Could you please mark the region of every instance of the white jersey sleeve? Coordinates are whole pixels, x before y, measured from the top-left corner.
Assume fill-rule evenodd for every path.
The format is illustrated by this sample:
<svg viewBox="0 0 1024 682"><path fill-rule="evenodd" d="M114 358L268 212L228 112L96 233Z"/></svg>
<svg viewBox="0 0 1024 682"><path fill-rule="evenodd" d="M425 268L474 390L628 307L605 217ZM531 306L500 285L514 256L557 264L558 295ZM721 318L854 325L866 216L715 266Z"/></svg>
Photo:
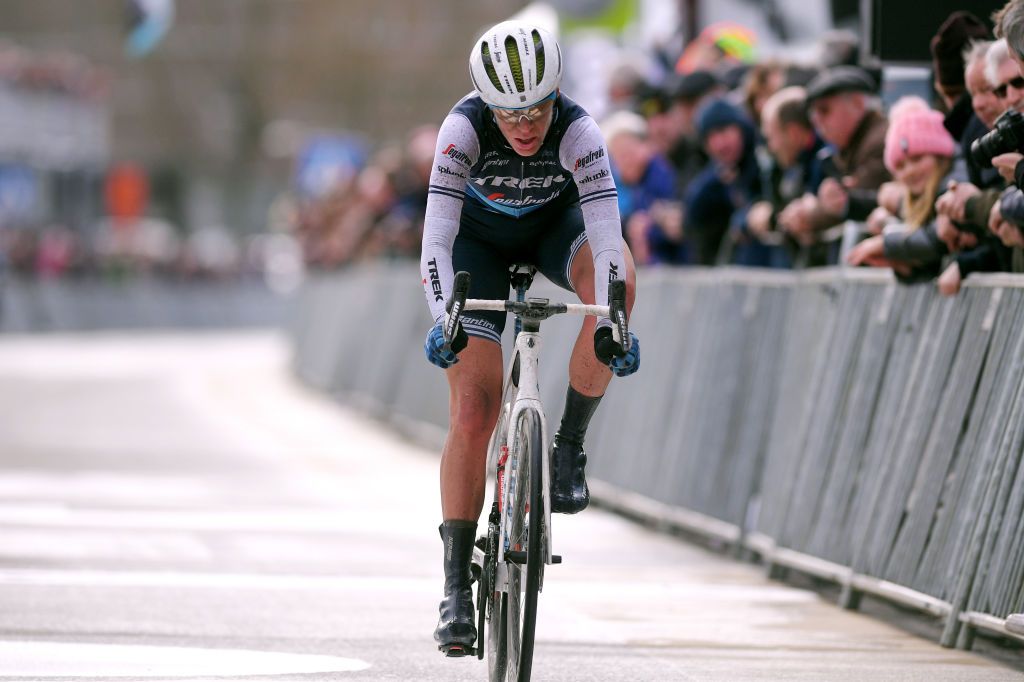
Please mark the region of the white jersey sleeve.
<svg viewBox="0 0 1024 682"><path fill-rule="evenodd" d="M595 303L601 305L608 304L608 281L615 279L626 279L626 273L621 223L616 190L603 137L595 121L589 116L584 116L571 123L562 140L559 151L560 163L571 171L579 192L586 234L592 253L595 272ZM608 324L604 319L600 323Z"/></svg>
<svg viewBox="0 0 1024 682"><path fill-rule="evenodd" d="M473 167L480 155L479 139L470 121L463 114L453 113L447 116L440 128L429 185L421 252L421 272L425 295L433 318L437 322L444 316L445 303L451 294L454 277L452 262L453 245L459 229L465 187Z"/></svg>

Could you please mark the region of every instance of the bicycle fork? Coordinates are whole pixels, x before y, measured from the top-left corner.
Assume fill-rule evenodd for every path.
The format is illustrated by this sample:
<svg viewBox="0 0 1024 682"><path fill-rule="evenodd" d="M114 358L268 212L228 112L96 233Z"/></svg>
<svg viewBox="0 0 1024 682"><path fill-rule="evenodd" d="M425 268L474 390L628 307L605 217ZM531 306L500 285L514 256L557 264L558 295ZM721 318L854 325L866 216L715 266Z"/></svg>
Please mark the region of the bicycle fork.
<svg viewBox="0 0 1024 682"><path fill-rule="evenodd" d="M552 556L550 527L550 452L548 444L548 428L539 395L538 371L541 342L539 333L527 331L519 333L516 339L516 353L519 359L519 388L507 424L508 431L505 437L505 444L513 442L520 417L525 410L532 409L537 413L541 424L542 476L543 523L547 541L543 543L544 551L543 559L545 564L560 563L560 557ZM510 502L513 495L524 494L518 463L510 457L507 446L503 446L501 457L505 462L504 466L498 466L498 497L497 508L503 530L510 526L512 509ZM507 546L507 537L502 537L498 547L498 586L507 590L507 573L505 569L506 559L515 560L522 552Z"/></svg>

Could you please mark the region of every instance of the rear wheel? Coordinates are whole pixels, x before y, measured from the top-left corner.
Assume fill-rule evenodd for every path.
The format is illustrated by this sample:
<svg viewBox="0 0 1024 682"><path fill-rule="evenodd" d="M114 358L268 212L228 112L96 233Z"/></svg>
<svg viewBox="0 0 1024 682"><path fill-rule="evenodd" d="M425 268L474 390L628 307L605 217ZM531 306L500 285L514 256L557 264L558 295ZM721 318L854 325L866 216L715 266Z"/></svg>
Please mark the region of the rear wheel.
<svg viewBox="0 0 1024 682"><path fill-rule="evenodd" d="M542 458L544 454L540 414L533 409L522 411L517 424L510 465L515 470L512 504L506 515L510 550L526 554L522 562L506 561L509 577L507 600L507 621L506 646L507 680L528 681L531 675L537 612L538 594L543 576L544 558L542 553L543 539Z"/></svg>

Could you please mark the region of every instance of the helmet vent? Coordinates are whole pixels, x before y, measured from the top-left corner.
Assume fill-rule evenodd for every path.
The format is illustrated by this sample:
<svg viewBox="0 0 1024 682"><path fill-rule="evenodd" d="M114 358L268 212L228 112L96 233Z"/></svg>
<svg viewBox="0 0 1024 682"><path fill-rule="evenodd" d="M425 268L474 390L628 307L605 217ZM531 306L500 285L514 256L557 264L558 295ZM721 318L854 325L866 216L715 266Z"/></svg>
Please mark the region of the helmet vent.
<svg viewBox="0 0 1024 682"><path fill-rule="evenodd" d="M511 35L506 37L504 44L506 54L513 78L514 83L517 91L521 93L525 91L525 87L520 53L516 39Z"/></svg>
<svg viewBox="0 0 1024 682"><path fill-rule="evenodd" d="M545 71L545 57L544 46L540 34L537 30L533 30L532 35L535 51L537 67L537 82L539 83L543 80Z"/></svg>
<svg viewBox="0 0 1024 682"><path fill-rule="evenodd" d="M493 65L489 49L487 42L482 42L481 47L481 54L484 67L489 79L494 87L500 92L504 93L505 92L501 84L495 69Z"/></svg>

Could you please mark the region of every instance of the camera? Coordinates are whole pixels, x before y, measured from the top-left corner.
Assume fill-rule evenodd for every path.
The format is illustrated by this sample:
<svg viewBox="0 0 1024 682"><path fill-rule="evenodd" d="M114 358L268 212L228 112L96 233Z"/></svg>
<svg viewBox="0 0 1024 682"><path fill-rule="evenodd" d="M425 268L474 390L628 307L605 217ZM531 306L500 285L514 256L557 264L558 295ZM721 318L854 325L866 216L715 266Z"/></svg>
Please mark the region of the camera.
<svg viewBox="0 0 1024 682"><path fill-rule="evenodd" d="M991 161L994 157L1004 153L1024 151L1024 114L1011 109L1002 114L995 122L993 129L973 142L971 146L971 155L974 161L981 167L991 167Z"/></svg>

